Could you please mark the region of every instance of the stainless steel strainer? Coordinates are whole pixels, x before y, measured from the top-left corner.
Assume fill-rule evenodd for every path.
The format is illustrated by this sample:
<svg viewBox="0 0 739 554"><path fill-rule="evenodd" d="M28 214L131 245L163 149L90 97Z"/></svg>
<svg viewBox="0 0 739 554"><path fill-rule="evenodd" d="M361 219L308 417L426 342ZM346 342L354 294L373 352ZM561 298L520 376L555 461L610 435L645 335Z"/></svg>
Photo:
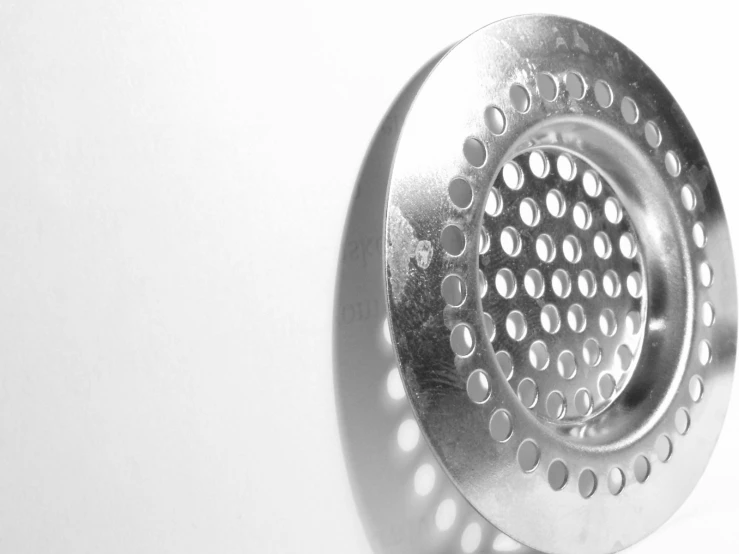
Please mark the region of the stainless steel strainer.
<svg viewBox="0 0 739 554"><path fill-rule="evenodd" d="M673 514L696 484L716 443L727 408L735 360L737 321L735 275L726 221L713 176L697 138L676 102L651 70L620 42L586 24L558 17L533 15L508 19L481 29L433 60L409 83L386 116L370 148L355 191L345 234L335 313L336 387L344 447L355 495L372 546L377 553L526 552L593 554L619 551L651 533Z"/></svg>

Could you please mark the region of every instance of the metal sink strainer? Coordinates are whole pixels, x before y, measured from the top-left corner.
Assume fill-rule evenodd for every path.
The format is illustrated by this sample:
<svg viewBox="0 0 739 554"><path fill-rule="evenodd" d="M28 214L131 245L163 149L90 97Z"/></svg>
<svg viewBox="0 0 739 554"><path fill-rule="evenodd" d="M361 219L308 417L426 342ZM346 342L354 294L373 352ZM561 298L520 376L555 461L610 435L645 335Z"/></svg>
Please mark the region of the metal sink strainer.
<svg viewBox="0 0 739 554"><path fill-rule="evenodd" d="M737 323L735 277L726 220L713 176L699 143L679 106L651 70L621 43L588 25L559 17L527 16L503 20L476 32L429 63L405 88L386 116L369 151L356 188L344 238L335 315L336 387L344 447L356 499L371 544L377 553L526 552L593 554L619 551L651 533L674 513L697 483L717 440L727 407L735 360Z"/></svg>

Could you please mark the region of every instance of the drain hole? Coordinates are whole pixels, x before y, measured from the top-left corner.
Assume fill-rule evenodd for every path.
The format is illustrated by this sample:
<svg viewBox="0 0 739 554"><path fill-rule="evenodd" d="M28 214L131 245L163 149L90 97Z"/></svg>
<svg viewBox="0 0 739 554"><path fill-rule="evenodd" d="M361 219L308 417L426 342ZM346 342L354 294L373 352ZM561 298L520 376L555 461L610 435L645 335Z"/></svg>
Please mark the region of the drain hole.
<svg viewBox="0 0 739 554"><path fill-rule="evenodd" d="M556 460L549 466L548 477L549 483L552 489L556 491L562 490L566 485L569 474L567 467L562 461Z"/></svg>
<svg viewBox="0 0 739 554"><path fill-rule="evenodd" d="M567 74L565 81L566 87L570 97L576 100L580 100L584 97L585 93L585 85L583 79L579 74L572 72Z"/></svg>
<svg viewBox="0 0 739 554"><path fill-rule="evenodd" d="M608 108L612 105L613 99L613 95L610 87L605 81L599 80L594 84L594 89L596 100L602 108Z"/></svg>
<svg viewBox="0 0 739 554"><path fill-rule="evenodd" d="M504 443L512 436L512 424L510 415L504 410L497 410L491 418L489 428L491 436L496 442Z"/></svg>
<svg viewBox="0 0 739 554"><path fill-rule="evenodd" d="M561 269L557 269L552 276L552 289L557 296L561 298L565 298L569 296L571 291L571 280L568 273Z"/></svg>
<svg viewBox="0 0 739 554"><path fill-rule="evenodd" d="M637 252L637 248L635 239L632 234L627 232L621 235L619 242L619 247L621 252L623 256L629 259L633 259Z"/></svg>
<svg viewBox="0 0 739 554"><path fill-rule="evenodd" d="M547 208L551 215L557 218L561 217L565 214L566 208L566 202L564 197L560 190L552 189L547 193L546 202Z"/></svg>
<svg viewBox="0 0 739 554"><path fill-rule="evenodd" d="M492 316L489 313L485 312L483 314L483 319L486 335L489 341L491 342L495 339L496 330Z"/></svg>
<svg viewBox="0 0 739 554"><path fill-rule="evenodd" d="M516 295L517 289L516 277L510 269L505 268L498 271L496 275L495 282L496 288L499 294L504 298L509 299Z"/></svg>
<svg viewBox="0 0 739 554"><path fill-rule="evenodd" d="M612 244L610 239L605 232L601 231L595 234L594 241L594 249L597 256L602 259L607 259L611 256L612 250Z"/></svg>
<svg viewBox="0 0 739 554"><path fill-rule="evenodd" d="M582 202L578 202L573 209L573 218L575 223L577 227L583 230L590 228L592 221L592 214L590 208L586 204Z"/></svg>
<svg viewBox="0 0 739 554"><path fill-rule="evenodd" d="M456 502L452 499L443 500L438 507L436 512L435 521L437 528L441 531L447 531L454 525L457 514L457 507Z"/></svg>
<svg viewBox="0 0 739 554"><path fill-rule="evenodd" d="M571 181L576 177L577 168L574 162L571 157L565 154L560 154L557 159L557 170L561 178L567 181Z"/></svg>
<svg viewBox="0 0 739 554"><path fill-rule="evenodd" d="M638 121L639 117L639 112L638 107L634 101L628 97L624 97L621 104L621 112L624 119L628 124L634 124Z"/></svg>
<svg viewBox="0 0 739 554"><path fill-rule="evenodd" d="M650 121L645 124L645 136L646 140L650 147L655 148L659 147L662 141L661 132L659 128L656 123Z"/></svg>
<svg viewBox="0 0 739 554"><path fill-rule="evenodd" d="M674 151L668 151L665 156L665 166L668 173L673 177L677 177L680 173L681 169L681 165L679 159L677 155Z"/></svg>
<svg viewBox="0 0 739 554"><path fill-rule="evenodd" d="M542 98L545 100L550 102L555 100L557 96L557 84L553 76L547 73L539 73L536 78L537 87Z"/></svg>
<svg viewBox="0 0 739 554"><path fill-rule="evenodd" d="M540 151L532 151L529 157L529 166L531 171L534 176L541 179L547 176L550 172L550 167L548 158Z"/></svg>
<svg viewBox="0 0 739 554"><path fill-rule="evenodd" d="M612 375L608 373L601 374L599 381L598 386L601 397L605 400L611 399L615 391L616 385L615 380Z"/></svg>
<svg viewBox="0 0 739 554"><path fill-rule="evenodd" d="M486 158L486 151L482 142L475 138L470 137L464 142L463 149L463 153L466 160L474 167L480 167L484 165Z"/></svg>
<svg viewBox="0 0 739 554"><path fill-rule="evenodd" d="M506 379L508 380L512 377L514 368L513 365L512 358L507 351L502 350L496 353L496 359Z"/></svg>
<svg viewBox="0 0 739 554"><path fill-rule="evenodd" d="M392 368L388 374L386 382L387 391L388 395L392 400L397 401L403 399L405 396L405 392L400 374L398 368Z"/></svg>
<svg viewBox="0 0 739 554"><path fill-rule="evenodd" d="M521 341L526 336L527 328L525 318L521 312L516 310L509 313L506 319L506 330L511 338L516 341Z"/></svg>
<svg viewBox="0 0 739 554"><path fill-rule="evenodd" d="M549 364L549 353L546 344L542 341L538 340L531 344L529 351L529 359L532 366L536 369L540 371L544 370Z"/></svg>
<svg viewBox="0 0 739 554"><path fill-rule="evenodd" d="M645 483L649 476L651 471L651 467L649 462L646 457L640 456L636 459L634 467L635 477L638 483Z"/></svg>
<svg viewBox="0 0 739 554"><path fill-rule="evenodd" d="M638 312L633 311L628 313L625 320L627 333L632 334L636 334L639 330L641 323L641 318Z"/></svg>
<svg viewBox="0 0 739 554"><path fill-rule="evenodd" d="M547 412L550 417L555 420L559 420L565 415L566 409L566 402L563 395L558 391L552 391L547 398L546 407Z"/></svg>
<svg viewBox="0 0 739 554"><path fill-rule="evenodd" d="M428 496L432 491L435 485L436 479L436 472L430 464L424 464L417 469L414 478L414 488L417 495L423 497Z"/></svg>
<svg viewBox="0 0 739 554"><path fill-rule="evenodd" d="M542 234L537 238L535 247L537 254L541 260L547 263L551 263L554 259L556 255L556 248L553 240L551 236L547 234Z"/></svg>
<svg viewBox="0 0 739 554"><path fill-rule="evenodd" d="M594 367L600 363L601 359L602 353L599 342L595 338L590 338L585 341L583 348L583 357L585 361L589 366Z"/></svg>
<svg viewBox="0 0 739 554"><path fill-rule="evenodd" d="M658 459L665 464L669 460L672 454L672 450L673 448L671 440L665 435L660 436L656 443L656 450Z"/></svg>
<svg viewBox="0 0 739 554"><path fill-rule="evenodd" d="M510 99L513 106L517 111L523 113L527 112L530 106L530 95L526 88L519 84L513 84L510 89Z"/></svg>
<svg viewBox="0 0 739 554"><path fill-rule="evenodd" d="M563 254L566 260L571 263L576 263L580 261L582 254L582 250L580 242L574 235L568 235L563 242L562 248Z"/></svg>
<svg viewBox="0 0 739 554"><path fill-rule="evenodd" d="M466 287L464 281L458 276L453 274L447 276L442 282L442 295L447 304L454 307L460 306L464 301L466 297Z"/></svg>
<svg viewBox="0 0 739 554"><path fill-rule="evenodd" d="M577 363L574 355L570 350L565 350L559 354L557 365L557 369L560 376L566 380L570 380L575 377L577 370Z"/></svg>
<svg viewBox="0 0 739 554"><path fill-rule="evenodd" d="M601 331L605 336L610 337L614 336L617 330L618 326L617 320L614 313L611 309L607 308L601 312L599 319L599 324Z"/></svg>
<svg viewBox="0 0 739 554"><path fill-rule="evenodd" d="M586 269L581 272L578 278L578 286L581 294L587 298L592 298L596 294L597 290L597 281L595 276L592 271Z"/></svg>
<svg viewBox="0 0 739 554"><path fill-rule="evenodd" d="M621 288L620 279L614 270L609 270L604 273L603 279L603 290L609 297L614 298L620 295Z"/></svg>
<svg viewBox="0 0 739 554"><path fill-rule="evenodd" d="M681 192L681 199L685 209L691 211L695 209L697 203L697 199L695 193L693 189L690 185L683 185Z"/></svg>
<svg viewBox="0 0 739 554"><path fill-rule="evenodd" d="M689 385L689 392L692 400L696 403L700 402L703 396L704 392L704 385L702 380L699 376L695 375L691 379Z"/></svg>
<svg viewBox="0 0 739 554"><path fill-rule="evenodd" d="M462 535L460 545L464 554L471 554L479 548L482 538L482 531L480 525L477 523L470 523L465 529Z"/></svg>
<svg viewBox="0 0 739 554"><path fill-rule="evenodd" d="M539 298L543 295L545 286L543 276L539 270L532 268L527 271L524 277L524 287L529 296L533 298Z"/></svg>
<svg viewBox="0 0 739 554"><path fill-rule="evenodd" d="M608 487L611 494L615 496L619 495L623 490L625 486L625 478L623 473L619 468L614 468L609 472L608 483Z"/></svg>
<svg viewBox="0 0 739 554"><path fill-rule="evenodd" d="M702 285L707 288L711 286L713 282L713 271L711 267L706 262L702 262L700 266L699 271L700 280Z"/></svg>
<svg viewBox="0 0 739 554"><path fill-rule="evenodd" d="M568 309L567 319L569 327L576 333L581 333L585 329L586 323L586 318L584 310L580 304L574 304Z"/></svg>
<svg viewBox="0 0 739 554"><path fill-rule="evenodd" d="M441 236L441 241L443 249L451 256L457 256L461 255L465 248L465 237L461 229L454 225L449 225L443 229Z"/></svg>
<svg viewBox="0 0 739 554"><path fill-rule="evenodd" d="M686 435L690 427L691 422L689 413L685 408L681 408L675 415L675 424L677 431L682 435Z"/></svg>
<svg viewBox="0 0 739 554"><path fill-rule="evenodd" d="M449 196L454 205L461 209L466 209L471 205L473 196L472 188L468 182L462 179L454 179L449 186Z"/></svg>
<svg viewBox="0 0 739 554"><path fill-rule="evenodd" d="M523 184L523 173L521 167L516 162L510 161L505 164L502 171L503 180L507 187L513 190L519 190Z"/></svg>
<svg viewBox="0 0 739 554"><path fill-rule="evenodd" d="M525 378L519 383L517 391L519 399L524 406L529 409L533 408L536 404L538 399L538 389L534 381L528 378Z"/></svg>
<svg viewBox="0 0 739 554"><path fill-rule="evenodd" d="M556 333L560 330L561 320L557 308L551 304L543 306L541 313L541 324L545 332L552 334Z"/></svg>
<svg viewBox="0 0 739 554"><path fill-rule="evenodd" d="M518 460L520 466L524 472L531 472L535 470L539 463L540 457L540 452L538 446L531 440L525 440L520 446L518 452Z"/></svg>
<svg viewBox="0 0 739 554"><path fill-rule="evenodd" d="M456 355L463 357L468 356L473 351L474 345L474 340L471 328L466 324L459 324L452 329L450 339L452 349Z"/></svg>
<svg viewBox="0 0 739 554"><path fill-rule="evenodd" d="M628 369L633 359L633 354L627 345L624 344L619 346L616 353L616 360L618 363L618 368L625 372Z"/></svg>
<svg viewBox="0 0 739 554"><path fill-rule="evenodd" d="M517 229L509 226L502 230L500 240L502 250L510 256L515 257L521 252L521 238Z"/></svg>
<svg viewBox="0 0 739 554"><path fill-rule="evenodd" d="M575 407L578 413L582 416L586 416L590 414L592 410L593 403L592 398L589 391L585 389L581 389L576 393L575 398Z"/></svg>
<svg viewBox="0 0 739 554"><path fill-rule="evenodd" d="M506 126L506 119L504 114L501 109L496 106L490 106L485 110L484 117L485 123L488 129L495 135L501 135L505 132Z"/></svg>
<svg viewBox="0 0 739 554"><path fill-rule="evenodd" d="M642 293L642 278L639 272L632 272L627 278L627 289L630 295L634 298L639 298Z"/></svg>
<svg viewBox="0 0 739 554"><path fill-rule="evenodd" d="M710 343L706 340L702 340L699 346L699 360L702 365L706 365L711 362L712 356L712 351Z"/></svg>
<svg viewBox="0 0 739 554"><path fill-rule="evenodd" d="M499 191L495 188L491 188L486 204L485 210L487 214L493 217L497 217L502 212L503 204L501 196Z"/></svg>
<svg viewBox="0 0 739 554"><path fill-rule="evenodd" d="M482 298L486 295L488 287L488 283L485 275L482 270L478 270L478 281L479 297Z"/></svg>
<svg viewBox="0 0 739 554"><path fill-rule="evenodd" d="M407 419L401 423L398 429L397 438L397 442L400 449L404 452L411 452L418 444L420 436L420 431L417 422L412 419Z"/></svg>
<svg viewBox="0 0 739 554"><path fill-rule="evenodd" d="M590 470L585 470L580 474L579 485L579 490L580 494L583 498L587 499L593 496L596 491L597 487L597 479L594 473Z"/></svg>
<svg viewBox="0 0 739 554"><path fill-rule="evenodd" d="M519 210L520 216L522 220L527 226L532 227L539 224L541 217L541 212L539 207L533 199L529 198L526 198L520 202Z"/></svg>
<svg viewBox="0 0 739 554"><path fill-rule="evenodd" d="M610 223L614 224L618 224L622 220L623 216L623 210L620 203L617 199L613 197L609 197L605 202L604 207L604 211L607 219Z"/></svg>
<svg viewBox="0 0 739 554"><path fill-rule="evenodd" d="M697 221L693 228L693 238L695 243L697 247L702 248L706 246L707 238L703 224Z"/></svg>
<svg viewBox="0 0 739 554"><path fill-rule="evenodd" d="M588 196L595 198L601 194L602 190L602 184L598 176L595 171L589 169L584 172L582 179L583 188Z"/></svg>
<svg viewBox="0 0 739 554"><path fill-rule="evenodd" d="M490 239L487 232L484 228L480 230L479 239L479 254L482 255L488 252L490 245Z"/></svg>
<svg viewBox="0 0 739 554"><path fill-rule="evenodd" d="M467 381L467 392L469 397L474 403L481 404L486 402L491 397L490 384L488 376L483 370L478 369L472 372Z"/></svg>

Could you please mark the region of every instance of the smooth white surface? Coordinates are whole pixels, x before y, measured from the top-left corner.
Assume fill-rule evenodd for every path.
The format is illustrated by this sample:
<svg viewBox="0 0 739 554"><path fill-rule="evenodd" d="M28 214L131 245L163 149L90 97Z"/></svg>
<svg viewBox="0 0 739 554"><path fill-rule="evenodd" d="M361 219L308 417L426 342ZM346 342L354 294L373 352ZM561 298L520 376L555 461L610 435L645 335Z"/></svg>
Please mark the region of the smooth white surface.
<svg viewBox="0 0 739 554"><path fill-rule="evenodd" d="M702 2L685 9L642 2L448 2L444 3L375 1L367 4L322 0L304 4L168 0L42 0L0 1L0 553L244 552L261 554L366 552L365 542L352 506L337 437L332 388L331 337L333 289L343 223L355 176L377 122L405 81L434 53L484 24L519 12L549 12L576 17L611 33L640 55L668 85L693 123L712 164L738 245L736 128L735 20L729 9ZM629 552L732 552L737 548L739 417L736 397L720 444L699 488L665 528Z"/></svg>

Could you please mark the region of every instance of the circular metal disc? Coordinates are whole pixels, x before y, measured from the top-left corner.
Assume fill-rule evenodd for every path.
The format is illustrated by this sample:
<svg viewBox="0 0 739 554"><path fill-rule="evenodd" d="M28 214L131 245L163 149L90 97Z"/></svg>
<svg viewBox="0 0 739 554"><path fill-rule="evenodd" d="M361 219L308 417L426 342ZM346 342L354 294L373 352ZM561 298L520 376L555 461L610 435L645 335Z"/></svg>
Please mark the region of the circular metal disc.
<svg viewBox="0 0 739 554"><path fill-rule="evenodd" d="M524 545L553 554L607 553L623 549L655 530L681 505L702 474L719 433L727 407L736 351L736 289L727 225L714 179L699 143L680 108L652 71L620 42L587 25L559 17L527 16L500 21L475 33L451 49L427 77L408 112L397 145L387 198L384 247L390 329L403 381L417 421L440 464L465 499L489 522Z"/></svg>

